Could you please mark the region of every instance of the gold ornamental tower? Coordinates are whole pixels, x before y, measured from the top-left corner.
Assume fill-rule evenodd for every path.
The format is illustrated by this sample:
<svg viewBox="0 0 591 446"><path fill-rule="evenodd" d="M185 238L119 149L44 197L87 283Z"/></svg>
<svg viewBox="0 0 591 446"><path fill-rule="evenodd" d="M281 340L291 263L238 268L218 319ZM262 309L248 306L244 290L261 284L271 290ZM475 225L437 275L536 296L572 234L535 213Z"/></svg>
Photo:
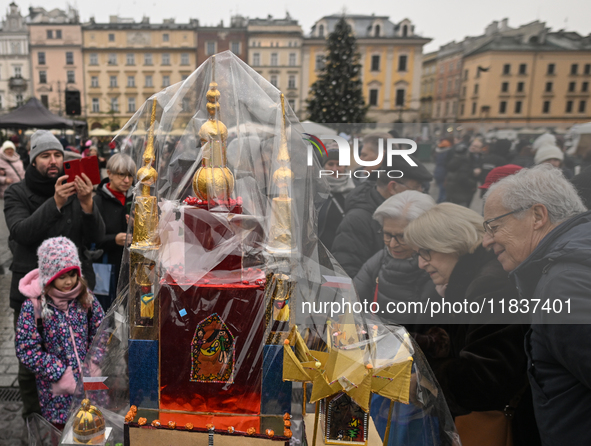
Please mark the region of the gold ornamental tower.
<svg viewBox="0 0 591 446"><path fill-rule="evenodd" d="M216 202L229 200L234 189L234 177L227 165L227 157L226 153L228 132L227 127L219 119L220 106L219 102L220 94L215 78L215 56L212 56L212 81L206 94L209 119L201 127L198 134L202 144L202 164L195 174L193 180L193 189L195 194L199 199L207 201L212 200Z"/></svg>

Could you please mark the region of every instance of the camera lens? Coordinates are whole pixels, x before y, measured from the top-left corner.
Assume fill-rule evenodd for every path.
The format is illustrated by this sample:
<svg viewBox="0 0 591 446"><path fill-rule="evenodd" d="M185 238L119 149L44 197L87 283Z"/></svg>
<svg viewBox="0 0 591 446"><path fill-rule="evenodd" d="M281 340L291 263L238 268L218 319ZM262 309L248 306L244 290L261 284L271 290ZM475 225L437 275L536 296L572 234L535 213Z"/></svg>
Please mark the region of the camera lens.
<svg viewBox="0 0 591 446"><path fill-rule="evenodd" d="M65 166L68 170L70 167L70 163L66 163Z"/></svg>

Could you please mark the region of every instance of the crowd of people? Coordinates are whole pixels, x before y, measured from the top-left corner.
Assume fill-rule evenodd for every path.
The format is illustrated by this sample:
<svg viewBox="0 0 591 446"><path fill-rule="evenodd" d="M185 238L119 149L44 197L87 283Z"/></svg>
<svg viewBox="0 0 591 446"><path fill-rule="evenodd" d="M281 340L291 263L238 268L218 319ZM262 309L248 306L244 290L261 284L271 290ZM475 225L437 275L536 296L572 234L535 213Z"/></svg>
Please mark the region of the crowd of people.
<svg viewBox="0 0 591 446"><path fill-rule="evenodd" d="M380 303L380 308L397 301L424 301L443 297L450 300L527 299L556 296L583 300L591 288L590 240L591 167L573 177L574 164L551 137L536 145L511 144L502 140L489 143L479 136L466 135L460 139L442 139L433 152L434 173L413 156L414 167L399 156L381 166L382 176L371 172L366 180L354 180L338 162L338 150L330 148L319 163L334 174L328 178L330 194L318 208L318 237L352 279L361 301ZM95 189L86 174L69 182L62 170L67 149L52 133L41 130L32 135L27 165L23 161L13 141L5 141L0 150L0 188L13 256L10 305L14 310L17 355L20 361L18 379L26 417L37 412L59 427L63 426L83 362L98 326L114 299L118 280L128 281L128 276L119 277L124 246L130 243L127 228L137 167L131 157L118 153L105 160L106 176ZM584 420L591 409L591 359L579 345L586 337L591 325L513 324L418 324L399 319L397 314L382 314L385 324L403 324L426 356L441 387L464 444L492 444L486 426L511 424L512 445L591 444L591 435ZM112 265L107 294L94 294L95 278L93 263ZM359 158L369 160L376 159L379 139L388 135L366 135ZM485 200L483 214L468 209L479 188ZM427 193L433 179L438 188L436 200ZM99 152L89 144L85 156Z"/></svg>

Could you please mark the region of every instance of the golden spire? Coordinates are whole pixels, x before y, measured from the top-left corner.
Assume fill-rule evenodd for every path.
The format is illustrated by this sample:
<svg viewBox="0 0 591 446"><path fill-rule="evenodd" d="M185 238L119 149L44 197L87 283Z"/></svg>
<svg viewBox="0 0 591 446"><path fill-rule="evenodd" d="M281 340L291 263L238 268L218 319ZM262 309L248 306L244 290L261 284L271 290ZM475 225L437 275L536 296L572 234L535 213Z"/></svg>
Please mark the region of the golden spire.
<svg viewBox="0 0 591 446"><path fill-rule="evenodd" d="M206 107L210 117L201 127L198 134L202 144L202 165L195 174L193 181L193 189L198 198L205 200L228 200L234 188L234 177L231 171L226 167L227 161L226 148L228 133L227 127L219 120L220 103L219 105L220 92L215 81L215 56L212 56L212 81L206 94L207 103Z"/></svg>
<svg viewBox="0 0 591 446"><path fill-rule="evenodd" d="M149 132L147 145L143 155L143 166L138 170L137 175L138 180L142 185L142 196L150 196L150 188L152 184L154 184L158 176L157 171L152 167L152 163L155 159L154 138L154 131L156 115L157 102L155 98L153 101Z"/></svg>
<svg viewBox="0 0 591 446"><path fill-rule="evenodd" d="M281 198L289 198L289 193L288 186L293 177L293 172L289 169L290 159L287 142L286 129L286 123L285 110L284 95L281 93L282 121L281 136L279 150L277 160L279 164L279 168L273 173L273 179L279 190L279 194Z"/></svg>

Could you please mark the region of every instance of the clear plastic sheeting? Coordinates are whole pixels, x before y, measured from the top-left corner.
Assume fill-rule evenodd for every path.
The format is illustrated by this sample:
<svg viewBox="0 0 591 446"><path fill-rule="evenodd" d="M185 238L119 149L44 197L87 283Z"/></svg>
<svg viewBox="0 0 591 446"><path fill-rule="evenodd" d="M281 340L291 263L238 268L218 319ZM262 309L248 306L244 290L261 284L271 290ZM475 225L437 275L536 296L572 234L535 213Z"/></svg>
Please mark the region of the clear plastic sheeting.
<svg viewBox="0 0 591 446"><path fill-rule="evenodd" d="M152 96L128 122L116 141L140 166L129 230L134 242L125 250L117 299L108 312L86 360L85 384L80 383L70 417L74 419L84 396L101 410L117 444L195 444L195 436L213 435L215 445L236 444L237 436L248 437L248 444L269 444L274 441L312 444L313 431L322 442L348 438L354 444L381 444L386 431L380 432L382 424L410 443L416 432L398 426L399 421L422 420L422 433L436 445L459 444L452 420L440 390L421 353L402 326L387 326L357 310L360 303L350 280L316 236L316 210L328 191L315 160L309 166L308 149L301 125L279 91L229 51L210 58L186 80ZM310 399L319 410L306 412ZM373 401L376 394L387 403ZM388 419L391 400L395 409ZM329 305L339 303L339 312Z"/></svg>

